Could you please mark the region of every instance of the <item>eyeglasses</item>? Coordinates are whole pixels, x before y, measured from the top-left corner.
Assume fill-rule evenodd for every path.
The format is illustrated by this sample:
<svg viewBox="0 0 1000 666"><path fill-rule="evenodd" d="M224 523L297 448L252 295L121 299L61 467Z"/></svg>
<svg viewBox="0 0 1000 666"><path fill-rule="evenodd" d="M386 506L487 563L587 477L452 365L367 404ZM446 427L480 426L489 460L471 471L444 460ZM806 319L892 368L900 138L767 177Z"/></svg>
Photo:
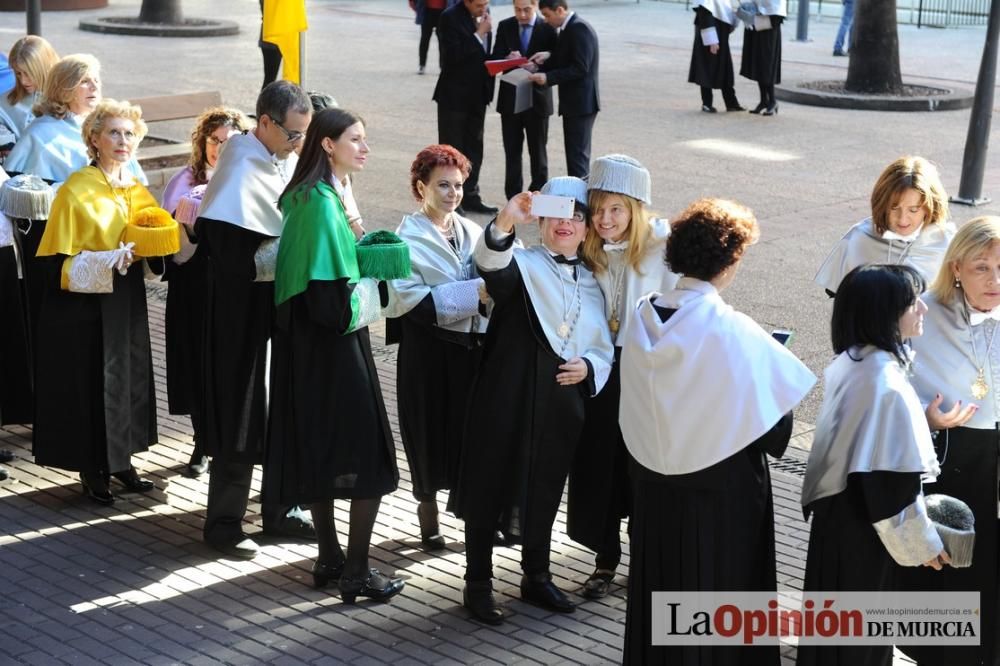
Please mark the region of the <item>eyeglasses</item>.
<svg viewBox="0 0 1000 666"><path fill-rule="evenodd" d="M132 131L122 131L116 128L109 130L106 132L109 137L115 140L120 140L124 138L125 141L131 143L136 139L136 134Z"/></svg>
<svg viewBox="0 0 1000 666"><path fill-rule="evenodd" d="M206 143L210 145L216 146L221 145L228 141L228 137L225 139L220 139L214 136L208 136L206 139Z"/></svg>
<svg viewBox="0 0 1000 666"><path fill-rule="evenodd" d="M294 144L304 139L306 133L298 131L290 131L287 129L280 123L272 118L272 123L281 130L289 143Z"/></svg>

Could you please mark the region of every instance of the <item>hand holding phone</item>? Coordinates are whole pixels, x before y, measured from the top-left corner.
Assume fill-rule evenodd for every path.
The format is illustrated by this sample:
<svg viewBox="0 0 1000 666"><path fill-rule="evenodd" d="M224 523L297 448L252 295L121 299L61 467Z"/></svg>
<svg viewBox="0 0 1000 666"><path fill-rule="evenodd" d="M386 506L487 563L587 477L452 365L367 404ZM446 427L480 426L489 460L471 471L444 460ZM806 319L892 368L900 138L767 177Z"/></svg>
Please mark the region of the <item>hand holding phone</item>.
<svg viewBox="0 0 1000 666"><path fill-rule="evenodd" d="M544 217L560 219L572 219L575 207L575 199L570 197L536 194L531 198L531 214L537 217Z"/></svg>

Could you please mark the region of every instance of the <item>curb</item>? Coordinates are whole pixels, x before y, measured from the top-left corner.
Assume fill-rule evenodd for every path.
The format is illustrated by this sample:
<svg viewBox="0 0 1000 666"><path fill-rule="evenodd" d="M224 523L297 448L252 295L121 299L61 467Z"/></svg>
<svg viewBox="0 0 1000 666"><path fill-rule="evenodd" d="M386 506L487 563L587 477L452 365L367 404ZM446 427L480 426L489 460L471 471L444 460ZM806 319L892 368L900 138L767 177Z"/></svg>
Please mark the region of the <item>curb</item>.
<svg viewBox="0 0 1000 666"><path fill-rule="evenodd" d="M235 35L239 33L239 26L234 21L202 19L186 19L180 24L140 23L136 17L105 17L80 20L79 26L81 30L98 33L164 37L211 37Z"/></svg>
<svg viewBox="0 0 1000 666"><path fill-rule="evenodd" d="M834 93L815 90L793 84L775 86L775 96L779 100L805 105L832 108L877 111L894 111L911 112L944 111L964 109L972 106L974 96L973 92L967 90L938 88L946 92L940 95L907 97L890 95L874 95Z"/></svg>

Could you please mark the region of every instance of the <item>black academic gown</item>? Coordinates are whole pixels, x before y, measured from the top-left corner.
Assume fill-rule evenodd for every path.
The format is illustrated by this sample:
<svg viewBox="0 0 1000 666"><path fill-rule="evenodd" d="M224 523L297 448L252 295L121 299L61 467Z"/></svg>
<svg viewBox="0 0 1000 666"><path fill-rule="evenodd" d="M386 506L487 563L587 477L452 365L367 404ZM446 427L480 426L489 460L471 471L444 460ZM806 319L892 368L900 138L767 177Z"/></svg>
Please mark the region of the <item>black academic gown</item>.
<svg viewBox="0 0 1000 666"><path fill-rule="evenodd" d="M465 407L482 354L481 335L455 332L436 327L436 312L432 295L428 294L420 303L405 315L393 320L399 334L399 349L397 361L397 394L400 432L410 469L415 495L419 498L429 497L432 492L454 488L466 412Z"/></svg>
<svg viewBox="0 0 1000 666"><path fill-rule="evenodd" d="M394 445L371 348L368 327L345 334L352 320L351 295L353 288L345 280L309 282L307 289L279 306L273 346L271 416L267 463L268 474L278 483L279 501L285 504L308 504L342 498L357 499L377 498L396 490L398 479Z"/></svg>
<svg viewBox="0 0 1000 666"><path fill-rule="evenodd" d="M998 565L998 531L997 504L998 476L997 469L1000 446L1000 430L961 427L939 432L935 440L935 446L941 465L941 473L935 483L926 486L926 493L950 495L967 503L974 514L976 534L971 567L958 569L946 566L941 572L925 567L904 568L900 575L902 589L916 591L980 591L982 643L980 647L930 646L900 646L900 650L924 666L960 666L984 664L992 666L1000 662L997 645L1000 628Z"/></svg>
<svg viewBox="0 0 1000 666"><path fill-rule="evenodd" d="M780 662L779 646L731 647L707 646L652 646L651 625L651 593L655 591L772 591L777 589L775 552L773 499L766 455L782 456L792 435L793 416L790 411L760 438L724 460L691 474L661 475L633 461L630 466L633 494L633 509L630 534L630 567L623 664L661 664L665 666L777 666ZM663 310L660 317L669 317L673 310Z"/></svg>
<svg viewBox="0 0 1000 666"><path fill-rule="evenodd" d="M850 474L846 490L838 494L815 501L805 509L806 517L812 513L812 517L803 591L890 591L898 589L900 572L911 567L901 567L893 560L875 531L873 524L898 514L916 501L921 492L920 474L878 471ZM798 648L796 663L800 666L892 666L893 646L803 646Z"/></svg>
<svg viewBox="0 0 1000 666"><path fill-rule="evenodd" d="M763 84L781 84L781 25L784 17L776 16L770 16L772 28L764 31L744 30L744 41L740 75Z"/></svg>
<svg viewBox="0 0 1000 666"><path fill-rule="evenodd" d="M506 268L481 273L495 305L486 335L482 362L469 402L457 484L450 499L449 508L472 528L500 529L512 542L520 542L528 529L535 536L550 531L584 423L584 400L595 392L592 369L586 381L568 387L557 384L558 366L565 363L548 344L531 304L515 259Z"/></svg>
<svg viewBox="0 0 1000 666"><path fill-rule="evenodd" d="M265 236L226 222L199 218L196 229L201 242L199 251L208 251L209 263L205 310L205 329L202 355L213 362L204 364L203 373L204 440L205 454L231 462L262 463L266 439L267 405L266 387L268 343L271 337L274 315L274 282L253 282L256 275L254 256Z"/></svg>
<svg viewBox="0 0 1000 666"><path fill-rule="evenodd" d="M90 473L126 471L131 467L131 455L147 450L157 439L156 406L142 261L132 264L125 277L114 271L113 293L107 294L80 294L60 289L61 270L65 255L40 258L44 279L42 302L36 338L37 347L35 373L36 402L34 420L33 451L37 464Z"/></svg>
<svg viewBox="0 0 1000 666"><path fill-rule="evenodd" d="M735 78L729 42L729 36L734 27L716 18L704 7L695 7L695 36L690 65L688 82L704 87L718 89L733 89ZM702 42L701 30L715 27L719 42L719 52L713 55Z"/></svg>
<svg viewBox="0 0 1000 666"><path fill-rule="evenodd" d="M197 420L200 415L203 402L203 380L202 359L205 330L205 314L208 280L208 253L199 246L192 257L183 264L176 264L169 258L165 259L166 268L163 280L169 283L165 312L165 350L167 369L167 388L169 414L190 415Z"/></svg>
<svg viewBox="0 0 1000 666"><path fill-rule="evenodd" d="M0 327L0 425L31 423L33 404L30 359L29 315L25 281L18 276L18 264L14 246L0 247ZM15 231L15 236L21 235Z"/></svg>

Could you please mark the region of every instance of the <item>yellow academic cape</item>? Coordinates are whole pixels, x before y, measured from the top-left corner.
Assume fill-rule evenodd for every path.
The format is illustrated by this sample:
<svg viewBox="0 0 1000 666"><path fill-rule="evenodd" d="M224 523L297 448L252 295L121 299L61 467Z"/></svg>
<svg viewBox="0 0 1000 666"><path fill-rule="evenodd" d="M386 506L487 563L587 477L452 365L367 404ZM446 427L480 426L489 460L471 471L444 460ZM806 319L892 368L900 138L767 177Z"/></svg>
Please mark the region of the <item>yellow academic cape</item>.
<svg viewBox="0 0 1000 666"><path fill-rule="evenodd" d="M41 257L60 254L72 257L82 251L104 251L118 248L128 220L127 215L158 204L151 193L141 184L112 189L100 168L88 166L73 173L58 190L53 202L48 221L35 256ZM66 277L64 264L63 287Z"/></svg>
<svg viewBox="0 0 1000 666"><path fill-rule="evenodd" d="M301 83L299 52L299 33L308 30L304 0L263 0L262 31L263 41L277 45L281 52L283 60L283 78L298 84Z"/></svg>

